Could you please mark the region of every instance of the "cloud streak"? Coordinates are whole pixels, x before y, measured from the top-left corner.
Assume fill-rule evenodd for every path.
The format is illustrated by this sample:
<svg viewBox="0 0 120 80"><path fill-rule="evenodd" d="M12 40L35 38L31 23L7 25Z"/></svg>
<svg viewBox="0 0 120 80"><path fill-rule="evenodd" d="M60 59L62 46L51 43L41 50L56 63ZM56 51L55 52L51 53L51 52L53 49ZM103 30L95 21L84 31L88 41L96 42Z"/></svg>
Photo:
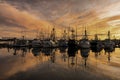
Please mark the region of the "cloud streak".
<svg viewBox="0 0 120 80"><path fill-rule="evenodd" d="M88 28L99 26L98 28L103 31L103 27L106 31L108 28L107 26L116 25L118 26L120 24L115 22L114 23L111 21L115 20L119 20L120 18L116 16L119 16L120 2L119 0L106 0L106 2L103 0L64 0L59 0L61 1L55 0L25 0L21 2L21 0L4 0L3 3L0 3L0 24L1 28L4 27L16 27L22 29L20 28L27 30L40 30L44 31L44 32L48 30L48 27L51 28L55 25L57 29L63 29L68 26L70 25L74 27L75 26L81 26L84 24L85 24L89 27ZM91 33L94 33L94 30L91 30ZM110 23L111 22L113 23ZM81 29L80 30L81 32Z"/></svg>

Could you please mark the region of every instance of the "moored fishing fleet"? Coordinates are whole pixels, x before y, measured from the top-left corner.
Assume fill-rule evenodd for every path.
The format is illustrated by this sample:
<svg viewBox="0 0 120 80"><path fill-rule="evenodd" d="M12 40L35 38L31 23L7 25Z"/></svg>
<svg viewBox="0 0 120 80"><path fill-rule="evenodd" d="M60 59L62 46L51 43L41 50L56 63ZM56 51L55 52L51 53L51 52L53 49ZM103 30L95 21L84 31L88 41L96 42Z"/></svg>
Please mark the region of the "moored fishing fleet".
<svg viewBox="0 0 120 80"><path fill-rule="evenodd" d="M98 35L100 34L95 34L95 38L93 40L89 40L88 36L89 36L87 32L87 30L85 27L84 33L83 35L79 35L83 38L79 39L76 37L80 36L76 33L78 32L73 29L69 30L69 31L68 33L65 29L63 32L62 37L58 39L56 36L56 31L54 27L51 31L51 33L49 37L45 38L41 38L29 39L25 39L25 38L23 35L21 39L15 38L1 38L0 41L0 46L3 47L26 47L33 48L37 47L40 48L38 47L43 48L49 48L64 47L71 47L83 49L95 49L95 48L99 50L102 50L104 48L105 51L108 52L108 50L112 52L113 51L115 47L120 47L120 40L118 39L112 39L110 38L110 34L111 34L109 30L107 35L106 33L105 35L109 36L104 40L102 40L98 39Z"/></svg>
<svg viewBox="0 0 120 80"><path fill-rule="evenodd" d="M85 62L84 63L85 67L86 66L88 57L89 55L90 50L95 53L96 58L99 54L100 56L101 51L104 50L105 54L108 53L108 61L112 60L111 59L110 57L111 53L115 51L115 47L116 48L120 47L120 40L118 39L111 39L111 34L109 30L107 34L97 34L97 32L94 36L94 39L90 40L89 38L90 34L89 36L88 31L87 32L86 26L82 35L80 35L77 32L77 28L76 31L72 28L67 32L67 30L64 30L61 37L60 38L56 37L56 30L54 27L51 31L51 34L46 38L45 38L42 33L42 37L40 36L34 39L26 39L25 36L21 36L23 37L19 39L17 38L4 38L0 39L0 47L3 47L8 48L8 52L10 48L14 49L14 51L13 55L16 55L17 53L17 49L19 49L23 50L23 56L27 49L32 50L32 54L33 52L34 56L36 56L40 54L39 52L43 52L46 54L44 55L50 56L52 55L51 59L53 63L54 61L54 54L51 54L51 49L57 49L57 48L61 50L61 52L63 48L63 51L67 51L68 57L68 61L70 61L72 66L75 64L74 60L75 62L76 55L80 49L80 54L83 58ZM106 35L107 37L106 39L102 40L100 40L99 35ZM80 39L78 39L79 35L82 38ZM65 59L64 60L65 62Z"/></svg>

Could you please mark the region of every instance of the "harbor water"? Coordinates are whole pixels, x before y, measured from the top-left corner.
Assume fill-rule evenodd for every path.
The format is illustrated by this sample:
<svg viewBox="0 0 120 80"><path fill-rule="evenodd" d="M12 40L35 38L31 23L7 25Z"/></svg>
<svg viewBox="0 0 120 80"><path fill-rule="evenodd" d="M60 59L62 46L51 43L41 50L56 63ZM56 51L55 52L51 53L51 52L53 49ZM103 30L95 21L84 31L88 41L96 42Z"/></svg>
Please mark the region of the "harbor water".
<svg viewBox="0 0 120 80"><path fill-rule="evenodd" d="M41 49L42 48L28 49L24 47L22 48L10 48L12 49L5 48L1 48L0 51L0 80L51 80L90 80L88 79L95 80L120 80L120 49L118 48L116 48L114 52L110 53L105 53L103 49L100 53L95 53L90 50L87 57L83 57L80 50L78 50L75 54L70 56L68 53L68 49L66 48L57 48L53 49L49 48L45 48ZM84 52L86 52L85 50Z"/></svg>

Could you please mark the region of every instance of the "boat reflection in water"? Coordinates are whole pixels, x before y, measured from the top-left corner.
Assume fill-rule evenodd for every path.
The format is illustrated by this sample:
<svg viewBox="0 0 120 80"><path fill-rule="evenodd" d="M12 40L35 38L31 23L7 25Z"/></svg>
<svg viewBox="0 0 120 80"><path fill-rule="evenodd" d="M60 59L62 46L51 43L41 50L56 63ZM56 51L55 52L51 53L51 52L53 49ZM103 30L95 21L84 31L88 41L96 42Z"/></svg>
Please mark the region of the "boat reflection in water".
<svg viewBox="0 0 120 80"><path fill-rule="evenodd" d="M38 80L41 79L48 80L49 77L54 80L54 79L61 80L61 79L68 80L66 79L73 80L70 78L74 78L77 80L81 79L81 76L83 80L87 80L89 77L94 80L98 79L99 80L111 80L114 78L115 80L119 80L120 79L119 75L120 71L119 72L120 61L119 63L120 57L119 52L116 52L115 50L114 54L111 54L112 52L108 50L107 49L108 56L106 57L107 56L103 53L101 52L106 52L106 51L99 49L101 50L95 49L88 49L90 48L83 49L79 49L77 48L75 43L74 40L70 40L70 43L68 48L45 48L33 48L29 50L29 49L25 47L21 48L15 48L9 49L9 52L13 54L7 54L0 53L0 54L5 56L0 58L1 65L0 66L1 70L0 72L3 77L3 78L0 77L1 80L7 80L5 79L12 80L30 80L34 79ZM4 49L4 52L7 53L8 51L8 50L4 48L2 48L1 51L2 53ZM7 63L9 66L8 68L6 65ZM108 74L111 73L115 74L116 75ZM112 60L110 61L110 59L112 56ZM108 59L110 62L108 63ZM119 49L116 50L119 51ZM23 63L20 62L22 61ZM85 76L88 75L90 76ZM96 58L97 56L97 60ZM96 63L97 61L97 65ZM9 75L8 74L9 71ZM6 76L7 74L8 76ZM93 54L94 53L96 54ZM63 75L64 74L66 75Z"/></svg>
<svg viewBox="0 0 120 80"><path fill-rule="evenodd" d="M41 48L34 48L33 47L32 52L34 56L38 56L40 54Z"/></svg>
<svg viewBox="0 0 120 80"><path fill-rule="evenodd" d="M20 52L21 50L21 56L24 57L25 57L25 56L28 51L29 50L25 47L18 48L16 47L14 48L13 49L13 55L17 55L19 51ZM9 51L8 50L8 52L9 52Z"/></svg>
<svg viewBox="0 0 120 80"><path fill-rule="evenodd" d="M84 64L86 68L86 62L89 55L90 49L82 49L81 48L80 53L83 58L85 62Z"/></svg>
<svg viewBox="0 0 120 80"><path fill-rule="evenodd" d="M104 40L104 48L105 54L108 53L108 61L110 61L110 54L115 51L115 42L112 41L110 37L111 37L110 31L108 31L108 39Z"/></svg>
<svg viewBox="0 0 120 80"><path fill-rule="evenodd" d="M62 47L64 48L60 47L59 49L62 56L63 61L66 62L67 56L68 58L67 51L67 47Z"/></svg>
<svg viewBox="0 0 120 80"><path fill-rule="evenodd" d="M40 55L48 57L51 62L54 63L55 63L55 55L56 49L52 48L34 48L33 47L32 52L35 57L39 57Z"/></svg>
<svg viewBox="0 0 120 80"><path fill-rule="evenodd" d="M74 46L73 47L69 47L67 53L68 51L68 66L71 67L69 66L70 62L69 64L70 61L71 63L72 68L75 64L75 61L77 50ZM76 60L76 62L77 62L77 61Z"/></svg>

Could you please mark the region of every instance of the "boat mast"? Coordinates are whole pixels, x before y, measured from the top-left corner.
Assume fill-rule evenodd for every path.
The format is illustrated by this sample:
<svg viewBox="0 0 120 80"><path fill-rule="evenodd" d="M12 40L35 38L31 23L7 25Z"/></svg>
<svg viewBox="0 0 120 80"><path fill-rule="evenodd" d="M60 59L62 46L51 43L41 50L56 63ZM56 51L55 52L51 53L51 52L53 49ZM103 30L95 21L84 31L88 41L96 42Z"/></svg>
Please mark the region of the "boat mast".
<svg viewBox="0 0 120 80"><path fill-rule="evenodd" d="M110 33L111 27L109 27L108 33L108 37L109 41L111 38L111 31Z"/></svg>
<svg viewBox="0 0 120 80"><path fill-rule="evenodd" d="M26 32L23 30L21 30L21 36L23 40L24 40L26 36Z"/></svg>
<svg viewBox="0 0 120 80"><path fill-rule="evenodd" d="M73 28L72 27L71 34L71 39L75 39L76 35L75 37L75 32Z"/></svg>
<svg viewBox="0 0 120 80"><path fill-rule="evenodd" d="M108 38L110 41L110 29L108 32Z"/></svg>
<svg viewBox="0 0 120 80"><path fill-rule="evenodd" d="M84 34L85 32L83 39L88 39L87 32L86 25L85 27L85 31Z"/></svg>
<svg viewBox="0 0 120 80"><path fill-rule="evenodd" d="M97 28L97 25L96 28L95 40L98 40Z"/></svg>
<svg viewBox="0 0 120 80"><path fill-rule="evenodd" d="M55 27L54 27L51 32L51 40L55 41L56 40L56 36L55 33L56 35Z"/></svg>
<svg viewBox="0 0 120 80"><path fill-rule="evenodd" d="M70 38L70 26L69 24L68 31L68 41Z"/></svg>
<svg viewBox="0 0 120 80"><path fill-rule="evenodd" d="M99 35L95 34L95 40L98 40L98 36Z"/></svg>
<svg viewBox="0 0 120 80"><path fill-rule="evenodd" d="M66 40L67 33L65 29L64 31L62 39L63 37L63 40Z"/></svg>
<svg viewBox="0 0 120 80"><path fill-rule="evenodd" d="M76 41L77 39L77 25L76 27Z"/></svg>

